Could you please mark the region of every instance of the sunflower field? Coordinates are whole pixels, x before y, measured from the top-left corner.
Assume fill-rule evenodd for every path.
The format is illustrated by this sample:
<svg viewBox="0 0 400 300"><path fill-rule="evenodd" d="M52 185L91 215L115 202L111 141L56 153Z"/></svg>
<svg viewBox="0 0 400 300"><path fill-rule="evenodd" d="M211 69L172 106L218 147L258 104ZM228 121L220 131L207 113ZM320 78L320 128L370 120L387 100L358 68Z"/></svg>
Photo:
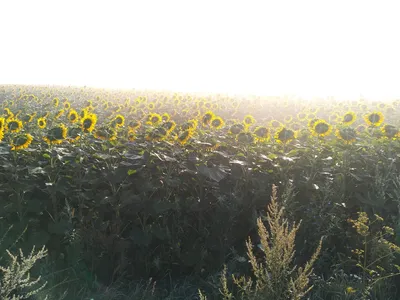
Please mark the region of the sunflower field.
<svg viewBox="0 0 400 300"><path fill-rule="evenodd" d="M303 266L313 254L322 237L322 246L309 281L314 286L303 299L400 299L400 190L400 100L374 102L363 99L338 101L333 98L308 100L295 97L273 97L209 95L129 90L124 91L92 88L0 85L0 233L2 253L7 249L28 249L45 246L49 254L45 262L32 269L32 276L40 274L50 283L41 291L60 299L62 294L68 299L199 299L199 288L207 294L207 299L249 299L245 298L220 298L219 278L224 265L230 287L232 274L250 274L245 241L250 237L254 244L260 246L257 218L264 215L275 184L287 220L300 224L295 241L294 264ZM141 281L141 296L129 294L131 283ZM262 247L255 247L256 256L263 252Z"/></svg>

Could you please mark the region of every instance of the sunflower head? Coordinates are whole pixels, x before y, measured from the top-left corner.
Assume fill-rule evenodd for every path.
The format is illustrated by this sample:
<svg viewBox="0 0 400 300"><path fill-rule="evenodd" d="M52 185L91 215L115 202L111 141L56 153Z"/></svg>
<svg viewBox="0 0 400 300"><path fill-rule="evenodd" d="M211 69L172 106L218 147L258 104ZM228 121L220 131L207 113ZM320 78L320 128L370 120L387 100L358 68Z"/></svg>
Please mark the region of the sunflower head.
<svg viewBox="0 0 400 300"><path fill-rule="evenodd" d="M129 129L135 130L135 131L141 127L141 122L139 121L130 121L128 125Z"/></svg>
<svg viewBox="0 0 400 300"><path fill-rule="evenodd" d="M148 110L150 110L150 111L155 109L155 103L151 102L147 105Z"/></svg>
<svg viewBox="0 0 400 300"><path fill-rule="evenodd" d="M284 144L288 143L296 138L296 134L295 131L292 130L284 127L282 127L276 131L274 136L275 140L279 143Z"/></svg>
<svg viewBox="0 0 400 300"><path fill-rule="evenodd" d="M124 126L125 122L125 119L123 115L119 114L117 115L116 115L114 119L116 127L120 127Z"/></svg>
<svg viewBox="0 0 400 300"><path fill-rule="evenodd" d="M162 113L162 121L164 122L168 122L170 119L170 115L168 113L164 113L163 115Z"/></svg>
<svg viewBox="0 0 400 300"><path fill-rule="evenodd" d="M186 144L193 134L193 131L191 130L186 130L182 132L178 135L177 139L178 143L182 145Z"/></svg>
<svg viewBox="0 0 400 300"><path fill-rule="evenodd" d="M293 118L291 115L288 115L284 117L284 122L287 123L287 124L292 122Z"/></svg>
<svg viewBox="0 0 400 300"><path fill-rule="evenodd" d="M61 109L56 113L55 118L56 119L60 118L64 113L64 109Z"/></svg>
<svg viewBox="0 0 400 300"><path fill-rule="evenodd" d="M368 126L378 127L383 123L384 119L384 117L382 113L380 112L373 112L369 114L368 114L365 116L364 117L365 122L369 125Z"/></svg>
<svg viewBox="0 0 400 300"><path fill-rule="evenodd" d="M305 121L307 118L307 113L305 112L299 112L297 115L297 119L300 121Z"/></svg>
<svg viewBox="0 0 400 300"><path fill-rule="evenodd" d="M78 126L74 126L76 127L69 127L68 130L67 134L67 138L69 142L74 142L79 140L81 136L82 130L82 128Z"/></svg>
<svg viewBox="0 0 400 300"><path fill-rule="evenodd" d="M151 131L150 131L146 137L146 140L151 141L160 141L164 139L168 136L168 133L166 129L162 127L158 127L156 128L155 128Z"/></svg>
<svg viewBox="0 0 400 300"><path fill-rule="evenodd" d="M150 115L149 113L147 124L155 126L159 124L162 120L162 118L159 114L155 113L151 113Z"/></svg>
<svg viewBox="0 0 400 300"><path fill-rule="evenodd" d="M312 130L312 134L319 137L323 137L327 136L331 133L332 129L331 125L329 124L324 120L318 120L318 121L314 123Z"/></svg>
<svg viewBox="0 0 400 300"><path fill-rule="evenodd" d="M188 121L181 126L182 131L191 130L196 130L198 125L198 121L196 119L192 119Z"/></svg>
<svg viewBox="0 0 400 300"><path fill-rule="evenodd" d="M127 133L127 137L130 142L133 142L136 138L135 130L129 129Z"/></svg>
<svg viewBox="0 0 400 300"><path fill-rule="evenodd" d="M229 133L235 135L237 135L245 129L243 124L239 123L231 125L230 130L229 128Z"/></svg>
<svg viewBox="0 0 400 300"><path fill-rule="evenodd" d="M353 124L355 122L356 118L356 114L353 112L348 112L343 116L342 123L347 126Z"/></svg>
<svg viewBox="0 0 400 300"><path fill-rule="evenodd" d="M266 141L270 138L270 134L269 129L263 126L260 126L256 128L253 133L256 140L259 141Z"/></svg>
<svg viewBox="0 0 400 300"><path fill-rule="evenodd" d="M63 124L61 124L55 127L54 127L48 131L46 137L45 135L44 139L48 144L61 144L64 139L65 141L67 134L67 129L65 125Z"/></svg>
<svg viewBox="0 0 400 300"><path fill-rule="evenodd" d="M176 127L176 123L173 121L168 121L164 123L163 122L162 127L165 128L167 130L168 134L172 132L175 128Z"/></svg>
<svg viewBox="0 0 400 300"><path fill-rule="evenodd" d="M13 118L9 118L8 120L7 118L6 130L10 132L16 133L20 131L23 127L22 121L18 120L20 119Z"/></svg>
<svg viewBox="0 0 400 300"><path fill-rule="evenodd" d="M272 128L279 128L283 126L283 125L280 121L276 120L271 120L269 123Z"/></svg>
<svg viewBox="0 0 400 300"><path fill-rule="evenodd" d="M83 132L88 133L92 132L94 129L97 122L97 116L94 114L88 113L85 117L81 118L81 127Z"/></svg>
<svg viewBox="0 0 400 300"><path fill-rule="evenodd" d="M33 137L30 134L26 133L24 134L20 134L16 136L13 137L11 143L11 150L14 151L20 150L28 148L32 141L33 141Z"/></svg>
<svg viewBox="0 0 400 300"><path fill-rule="evenodd" d="M22 118L23 123L29 123L33 120L34 116L34 114L25 114Z"/></svg>
<svg viewBox="0 0 400 300"><path fill-rule="evenodd" d="M245 127L248 127L254 124L255 122L255 118L251 115L246 115L243 120L243 125L244 123Z"/></svg>
<svg viewBox="0 0 400 300"><path fill-rule="evenodd" d="M336 136L345 143L348 144L350 144L356 141L356 137L357 135L356 130L350 127L345 127L336 130Z"/></svg>
<svg viewBox="0 0 400 300"><path fill-rule="evenodd" d="M58 107L59 103L59 98L54 98L53 101L53 105L54 107Z"/></svg>
<svg viewBox="0 0 400 300"><path fill-rule="evenodd" d="M113 128L105 126L102 126L94 131L94 134L95 138L103 140L107 140L111 141L116 140L117 136L117 131Z"/></svg>
<svg viewBox="0 0 400 300"><path fill-rule="evenodd" d="M69 102L67 101L66 100L63 104L63 106L65 110L69 110L71 106Z"/></svg>
<svg viewBox="0 0 400 300"><path fill-rule="evenodd" d="M315 118L311 118L313 119L310 119L308 123L308 127L312 133L315 123L319 121L321 119Z"/></svg>
<svg viewBox="0 0 400 300"><path fill-rule="evenodd" d="M68 120L72 123L76 123L79 119L78 113L73 109L71 109L68 114Z"/></svg>
<svg viewBox="0 0 400 300"><path fill-rule="evenodd" d="M246 144L251 144L253 143L255 139L253 134L251 132L247 132L243 131L239 133L236 138L239 143Z"/></svg>
<svg viewBox="0 0 400 300"><path fill-rule="evenodd" d="M211 121L210 123L211 127L215 129L219 129L223 127L224 125L224 120L220 117L214 117Z"/></svg>
<svg viewBox="0 0 400 300"><path fill-rule="evenodd" d="M400 133L398 129L395 126L391 125L385 125L381 127L381 130L385 137L389 139L394 139L398 137L399 137Z"/></svg>
<svg viewBox="0 0 400 300"><path fill-rule="evenodd" d="M46 126L46 119L44 118L40 118L37 120L37 124L39 128L44 129Z"/></svg>
<svg viewBox="0 0 400 300"><path fill-rule="evenodd" d="M212 120L215 116L213 112L211 111L207 111L201 118L201 122L204 127L205 127L209 126Z"/></svg>

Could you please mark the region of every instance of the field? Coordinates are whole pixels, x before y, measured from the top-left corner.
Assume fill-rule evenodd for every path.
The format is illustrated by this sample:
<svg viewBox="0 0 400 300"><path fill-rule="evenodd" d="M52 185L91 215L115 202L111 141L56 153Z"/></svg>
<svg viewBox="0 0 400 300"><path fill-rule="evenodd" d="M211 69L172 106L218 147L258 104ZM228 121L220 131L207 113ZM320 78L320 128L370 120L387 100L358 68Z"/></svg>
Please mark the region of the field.
<svg viewBox="0 0 400 300"><path fill-rule="evenodd" d="M276 97L205 95L132 90L128 91L70 87L22 86L0 86L0 231L1 299L13 299L12 295L25 295L34 290L29 299L103 299L383 299L400 299L400 167L400 100L382 103L358 99L346 101ZM29 256L24 260L18 249ZM23 279L29 270L32 278Z"/></svg>

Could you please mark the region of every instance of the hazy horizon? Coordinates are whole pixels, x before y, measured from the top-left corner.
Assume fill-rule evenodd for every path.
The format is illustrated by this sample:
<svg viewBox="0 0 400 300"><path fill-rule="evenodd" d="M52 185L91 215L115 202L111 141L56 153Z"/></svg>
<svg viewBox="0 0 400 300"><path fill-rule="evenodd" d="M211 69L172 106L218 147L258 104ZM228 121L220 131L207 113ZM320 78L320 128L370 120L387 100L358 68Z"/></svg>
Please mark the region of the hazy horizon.
<svg viewBox="0 0 400 300"><path fill-rule="evenodd" d="M396 13L400 5L393 1L336 1L331 3L326 1L250 1L246 2L226 1L203 1L199 4L186 1L88 1L80 2L73 0L65 3L39 0L34 2L28 1L9 1L0 4L0 9L6 12L0 21L3 43L0 53L1 66L0 84L83 86L116 89L145 89L187 92L268 95L296 94L303 97L330 96L352 98L364 97L382 99L399 97L400 43L396 37L396 28L400 28Z"/></svg>

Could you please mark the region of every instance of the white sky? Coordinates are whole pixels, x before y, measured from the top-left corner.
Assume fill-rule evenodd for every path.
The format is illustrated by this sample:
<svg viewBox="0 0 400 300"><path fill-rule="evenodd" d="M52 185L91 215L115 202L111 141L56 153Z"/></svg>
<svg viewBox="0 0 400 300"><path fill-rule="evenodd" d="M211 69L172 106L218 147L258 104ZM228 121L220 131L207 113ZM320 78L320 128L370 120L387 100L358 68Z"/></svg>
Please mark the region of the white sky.
<svg viewBox="0 0 400 300"><path fill-rule="evenodd" d="M400 96L400 1L337 0L329 1L288 0L240 1L204 0L198 1L154 0L126 1L54 0L50 1L34 0L0 0L0 83L83 85L118 88L144 88L167 89L182 91L198 91L269 94L295 93L306 96L317 95L388 97Z"/></svg>

